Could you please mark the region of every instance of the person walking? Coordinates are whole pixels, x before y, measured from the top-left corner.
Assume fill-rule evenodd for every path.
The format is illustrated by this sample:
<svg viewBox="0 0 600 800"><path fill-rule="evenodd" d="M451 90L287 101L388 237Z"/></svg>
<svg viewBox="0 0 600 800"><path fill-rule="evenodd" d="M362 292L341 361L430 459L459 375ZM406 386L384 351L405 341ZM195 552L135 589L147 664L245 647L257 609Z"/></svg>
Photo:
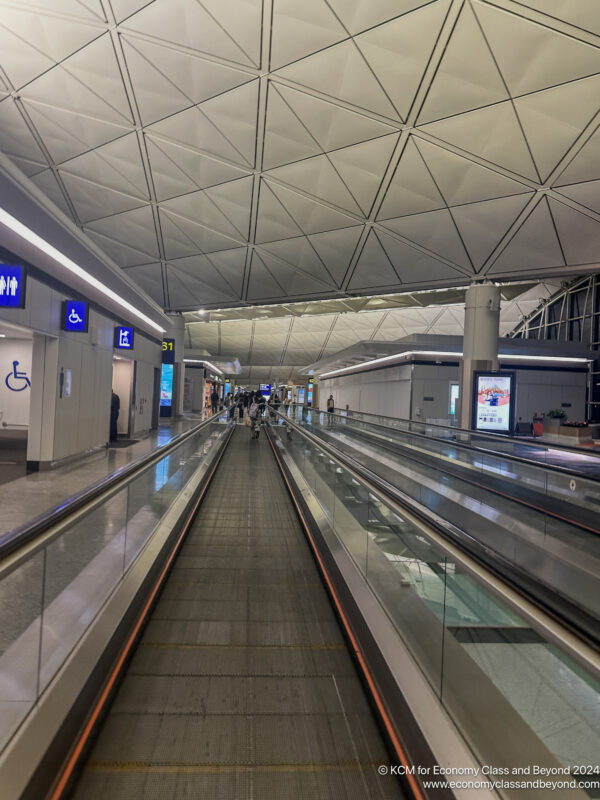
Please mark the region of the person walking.
<svg viewBox="0 0 600 800"><path fill-rule="evenodd" d="M334 420L333 416L335 409L335 405L332 393L327 400L327 415L328 425L332 425Z"/></svg>
<svg viewBox="0 0 600 800"><path fill-rule="evenodd" d="M243 422L244 414L244 408L243 397L241 394L240 396L237 403L238 415L240 423Z"/></svg>
<svg viewBox="0 0 600 800"><path fill-rule="evenodd" d="M210 396L212 413L213 415L217 413L218 409L219 396L215 386Z"/></svg>
<svg viewBox="0 0 600 800"><path fill-rule="evenodd" d="M110 440L113 441L118 438L117 419L118 420L120 409L120 397L113 391L111 391L111 399L110 422Z"/></svg>
<svg viewBox="0 0 600 800"><path fill-rule="evenodd" d="M248 415L250 420L251 432L251 439L258 439L260 433L261 417L259 409L258 398L252 396L251 402L248 408Z"/></svg>

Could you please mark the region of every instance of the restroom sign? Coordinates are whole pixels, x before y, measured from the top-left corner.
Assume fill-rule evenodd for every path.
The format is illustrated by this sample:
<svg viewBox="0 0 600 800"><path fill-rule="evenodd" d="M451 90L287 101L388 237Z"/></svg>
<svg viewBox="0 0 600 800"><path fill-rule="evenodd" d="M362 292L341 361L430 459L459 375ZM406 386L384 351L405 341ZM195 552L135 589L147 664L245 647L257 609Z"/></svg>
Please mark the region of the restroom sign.
<svg viewBox="0 0 600 800"><path fill-rule="evenodd" d="M133 328L125 326L116 326L114 333L114 346L116 349L127 350L133 350L134 334Z"/></svg>
<svg viewBox="0 0 600 800"><path fill-rule="evenodd" d="M25 292L26 274L22 265L14 265L0 264L0 307L17 308L23 308L25 305Z"/></svg>

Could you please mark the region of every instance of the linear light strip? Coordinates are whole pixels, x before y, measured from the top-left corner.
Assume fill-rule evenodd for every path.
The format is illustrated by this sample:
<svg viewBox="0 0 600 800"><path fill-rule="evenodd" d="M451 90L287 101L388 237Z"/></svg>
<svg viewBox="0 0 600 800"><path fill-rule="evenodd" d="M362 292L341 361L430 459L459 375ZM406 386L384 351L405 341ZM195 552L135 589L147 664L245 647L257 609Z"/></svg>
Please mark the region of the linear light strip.
<svg viewBox="0 0 600 800"><path fill-rule="evenodd" d="M318 377L322 378L334 376L361 369L365 367L407 357L420 355L442 357L452 357L463 358L463 352L449 351L421 351L408 351L364 362L322 374ZM505 360L522 360L548 362L575 363L588 363L591 359L580 357L569 357L530 355L523 355L499 354L497 358Z"/></svg>
<svg viewBox="0 0 600 800"><path fill-rule="evenodd" d="M166 329L155 322L102 283L41 237L0 207L0 222L15 233L60 264L129 312L162 334Z"/></svg>
<svg viewBox="0 0 600 800"><path fill-rule="evenodd" d="M184 363L204 364L219 374L224 376L224 372L211 363L205 360L193 359L188 359L184 358Z"/></svg>

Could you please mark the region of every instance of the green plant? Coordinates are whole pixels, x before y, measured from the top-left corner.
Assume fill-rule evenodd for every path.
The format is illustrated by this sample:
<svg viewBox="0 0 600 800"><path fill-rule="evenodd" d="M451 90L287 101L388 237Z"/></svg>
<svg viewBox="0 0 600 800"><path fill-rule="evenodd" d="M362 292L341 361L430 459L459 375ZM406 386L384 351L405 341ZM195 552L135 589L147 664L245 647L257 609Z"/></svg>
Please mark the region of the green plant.
<svg viewBox="0 0 600 800"><path fill-rule="evenodd" d="M563 420L567 418L567 414L561 407L556 409L552 409L546 413L547 418Z"/></svg>

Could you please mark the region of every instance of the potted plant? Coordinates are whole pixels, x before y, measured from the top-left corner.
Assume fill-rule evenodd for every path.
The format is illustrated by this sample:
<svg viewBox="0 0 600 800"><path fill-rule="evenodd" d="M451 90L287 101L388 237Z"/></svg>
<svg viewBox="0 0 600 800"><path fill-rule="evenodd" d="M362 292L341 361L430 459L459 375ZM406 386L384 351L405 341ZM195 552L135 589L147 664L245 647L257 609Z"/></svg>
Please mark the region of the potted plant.
<svg viewBox="0 0 600 800"><path fill-rule="evenodd" d="M567 416L566 412L561 407L556 409L553 409L547 412L544 419L544 433L558 435L561 424L566 420Z"/></svg>

